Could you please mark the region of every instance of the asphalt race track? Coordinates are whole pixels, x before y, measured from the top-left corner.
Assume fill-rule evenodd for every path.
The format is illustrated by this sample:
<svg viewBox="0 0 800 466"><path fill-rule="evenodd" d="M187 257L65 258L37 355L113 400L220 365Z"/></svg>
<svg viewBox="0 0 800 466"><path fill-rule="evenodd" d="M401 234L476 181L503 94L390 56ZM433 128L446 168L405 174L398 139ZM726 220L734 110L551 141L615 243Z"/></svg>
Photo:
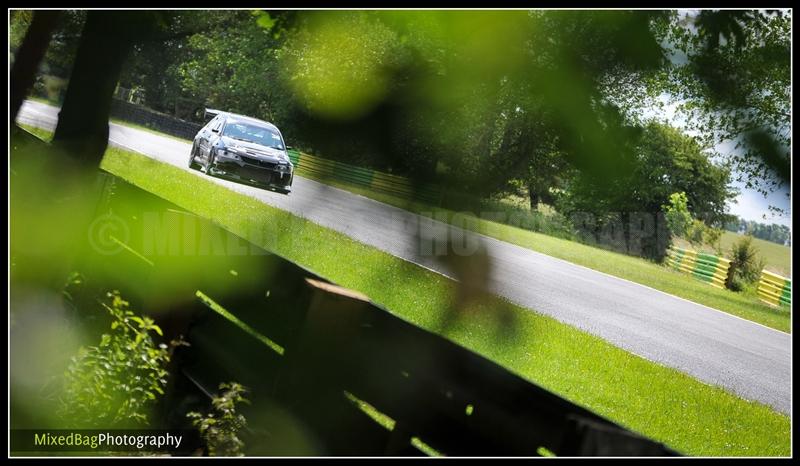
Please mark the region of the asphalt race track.
<svg viewBox="0 0 800 466"><path fill-rule="evenodd" d="M342 233L354 239L406 260L447 275L447 268L431 253L432 243L419 240L447 234L482 240L493 261L490 281L493 292L523 306L584 330L642 357L682 371L706 383L723 387L743 398L763 402L786 414L791 410L791 335L637 284L504 242L466 232L370 199L299 177L295 177L292 194L288 196L207 176L187 167L190 143L111 123L110 142L175 166ZM58 108L27 100L20 111L18 122L48 129L55 128Z"/></svg>

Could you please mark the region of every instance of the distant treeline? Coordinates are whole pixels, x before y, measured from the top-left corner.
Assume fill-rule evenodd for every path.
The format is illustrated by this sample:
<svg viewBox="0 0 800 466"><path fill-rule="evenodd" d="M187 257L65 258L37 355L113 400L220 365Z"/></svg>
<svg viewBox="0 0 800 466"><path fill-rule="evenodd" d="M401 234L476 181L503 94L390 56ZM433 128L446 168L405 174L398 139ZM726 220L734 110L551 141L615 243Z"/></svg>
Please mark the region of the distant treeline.
<svg viewBox="0 0 800 466"><path fill-rule="evenodd" d="M786 225L772 224L766 224L754 221L745 220L739 217L735 217L735 219L725 224L725 229L729 231L742 233L752 235L753 237L780 244L790 245L791 237L790 229Z"/></svg>

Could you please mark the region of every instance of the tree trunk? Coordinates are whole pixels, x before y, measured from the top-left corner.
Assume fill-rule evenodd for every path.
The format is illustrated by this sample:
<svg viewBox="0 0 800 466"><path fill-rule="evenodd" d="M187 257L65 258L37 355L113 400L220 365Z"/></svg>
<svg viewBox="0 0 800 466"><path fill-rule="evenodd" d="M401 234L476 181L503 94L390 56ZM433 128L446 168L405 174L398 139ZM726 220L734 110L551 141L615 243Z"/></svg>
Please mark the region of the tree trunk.
<svg viewBox="0 0 800 466"><path fill-rule="evenodd" d="M135 41L147 35L150 24L150 15L145 11L105 11L93 10L88 12L78 48L74 65L52 142L87 168L98 167L108 143L108 123L112 98L123 65Z"/></svg>
<svg viewBox="0 0 800 466"><path fill-rule="evenodd" d="M13 123L24 100L33 85L37 69L47 50L53 32L57 25L60 12L52 10L38 10L33 13L33 18L14 60L14 64L9 76L10 84L10 121Z"/></svg>
<svg viewBox="0 0 800 466"><path fill-rule="evenodd" d="M531 211L537 211L540 201L541 201L541 197L537 188L536 187L535 183L531 181L528 183L528 187L530 206Z"/></svg>

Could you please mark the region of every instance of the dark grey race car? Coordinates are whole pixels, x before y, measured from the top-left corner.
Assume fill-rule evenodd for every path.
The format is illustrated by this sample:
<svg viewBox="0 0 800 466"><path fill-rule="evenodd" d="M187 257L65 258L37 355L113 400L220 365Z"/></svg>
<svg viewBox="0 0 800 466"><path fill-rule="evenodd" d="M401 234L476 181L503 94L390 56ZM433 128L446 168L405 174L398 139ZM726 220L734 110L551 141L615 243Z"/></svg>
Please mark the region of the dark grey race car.
<svg viewBox="0 0 800 466"><path fill-rule="evenodd" d="M270 123L253 118L226 112L207 110L207 115L214 116L195 136L189 159L189 168L201 168L207 174L231 179L288 194L292 186L294 166L290 160L282 135L276 126Z"/></svg>

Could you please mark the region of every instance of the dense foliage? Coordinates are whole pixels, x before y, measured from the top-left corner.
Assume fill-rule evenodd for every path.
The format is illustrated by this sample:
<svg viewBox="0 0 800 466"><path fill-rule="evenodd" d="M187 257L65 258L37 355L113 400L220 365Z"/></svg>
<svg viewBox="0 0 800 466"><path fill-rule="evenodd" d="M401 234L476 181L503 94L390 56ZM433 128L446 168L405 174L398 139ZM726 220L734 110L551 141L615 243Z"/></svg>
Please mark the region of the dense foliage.
<svg viewBox="0 0 800 466"><path fill-rule="evenodd" d="M243 456L244 443L239 437L242 431L247 425L246 419L241 413L237 412L237 405L250 402L244 397L248 390L238 382L221 383L219 388L222 392L212 397L212 410L204 414L195 411L187 413L187 417L192 420L192 424L198 429L205 443L209 456L219 456L234 457Z"/></svg>
<svg viewBox="0 0 800 466"><path fill-rule="evenodd" d="M715 247L718 255L722 255L720 240L722 235L722 230L718 228L709 227L702 221L693 217L688 208L688 200L685 192L681 192L670 195L668 204L662 206L665 216L666 223L672 235L685 239L694 246L699 248L703 245L708 244Z"/></svg>
<svg viewBox="0 0 800 466"><path fill-rule="evenodd" d="M90 429L147 427L149 420L148 414L158 397L164 394L168 376L167 367L171 357L170 345L164 343L156 344L152 334L162 335L161 329L147 316L138 316L129 309L129 304L116 292L108 293L108 303L102 304L112 318L110 332L102 335L99 345L81 348L72 361L65 375L61 410L65 427L86 428ZM172 346L186 344L181 341L173 341Z"/></svg>

